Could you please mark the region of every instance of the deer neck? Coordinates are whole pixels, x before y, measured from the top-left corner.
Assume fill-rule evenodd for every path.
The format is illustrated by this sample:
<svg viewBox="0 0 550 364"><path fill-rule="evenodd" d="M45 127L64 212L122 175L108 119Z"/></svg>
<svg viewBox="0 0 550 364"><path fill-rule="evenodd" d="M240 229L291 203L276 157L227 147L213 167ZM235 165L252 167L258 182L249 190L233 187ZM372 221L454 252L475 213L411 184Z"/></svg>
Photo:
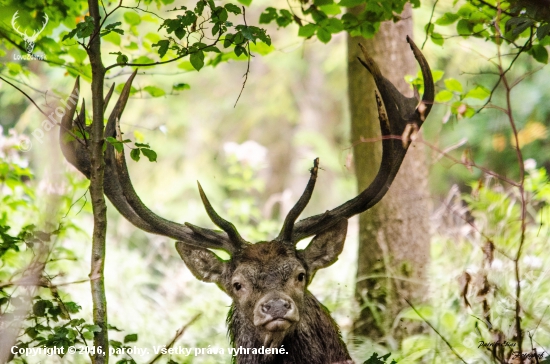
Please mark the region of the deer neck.
<svg viewBox="0 0 550 364"><path fill-rule="evenodd" d="M280 346L287 354L270 355L246 353L246 348L259 348L263 347L262 335L252 322L248 319L236 308L232 306L227 319L228 331L232 346L237 349L242 348L233 359L233 363L244 364L299 364L303 363L314 364L352 363L346 347L342 340L339 328L327 310L308 290L305 297L304 309L301 315L300 321L294 329L286 335Z"/></svg>

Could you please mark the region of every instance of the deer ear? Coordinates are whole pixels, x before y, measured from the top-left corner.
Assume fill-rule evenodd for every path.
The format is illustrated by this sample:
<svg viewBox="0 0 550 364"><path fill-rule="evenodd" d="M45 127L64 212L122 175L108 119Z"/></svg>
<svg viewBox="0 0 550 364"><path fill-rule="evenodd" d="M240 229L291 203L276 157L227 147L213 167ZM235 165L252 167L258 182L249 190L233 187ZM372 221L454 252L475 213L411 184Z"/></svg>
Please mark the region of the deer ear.
<svg viewBox="0 0 550 364"><path fill-rule="evenodd" d="M312 276L316 270L327 267L336 262L340 253L342 252L347 232L347 219L343 219L332 227L315 236L311 242L304 251L304 258Z"/></svg>
<svg viewBox="0 0 550 364"><path fill-rule="evenodd" d="M221 259L212 252L210 250L186 244L179 241L176 244L176 249L186 265L197 279L206 282L213 282L219 284L221 283L222 276L227 266L227 263Z"/></svg>

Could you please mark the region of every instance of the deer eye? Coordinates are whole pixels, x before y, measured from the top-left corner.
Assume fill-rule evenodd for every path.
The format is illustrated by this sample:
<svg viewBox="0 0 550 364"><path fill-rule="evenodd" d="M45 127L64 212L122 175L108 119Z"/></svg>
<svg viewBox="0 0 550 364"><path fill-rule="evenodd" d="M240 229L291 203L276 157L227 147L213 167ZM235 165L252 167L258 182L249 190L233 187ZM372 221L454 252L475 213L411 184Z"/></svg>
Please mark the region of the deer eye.
<svg viewBox="0 0 550 364"><path fill-rule="evenodd" d="M236 291L239 291L242 287L242 286L239 282L235 282L234 284L233 282L233 286Z"/></svg>
<svg viewBox="0 0 550 364"><path fill-rule="evenodd" d="M298 276L298 281L302 282L303 281L305 277L305 273L300 273Z"/></svg>

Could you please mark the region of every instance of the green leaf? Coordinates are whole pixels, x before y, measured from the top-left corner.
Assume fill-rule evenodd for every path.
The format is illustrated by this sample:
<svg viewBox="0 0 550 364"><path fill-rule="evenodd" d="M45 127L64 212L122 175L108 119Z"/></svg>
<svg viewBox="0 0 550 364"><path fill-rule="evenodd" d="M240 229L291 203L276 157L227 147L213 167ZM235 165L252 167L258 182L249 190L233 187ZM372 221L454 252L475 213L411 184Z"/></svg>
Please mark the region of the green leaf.
<svg viewBox="0 0 550 364"><path fill-rule="evenodd" d="M147 86L143 89L153 97L160 97L165 96L165 91L162 89L155 86Z"/></svg>
<svg viewBox="0 0 550 364"><path fill-rule="evenodd" d="M334 1L332 0L315 0L313 1L314 5L318 6L329 5L334 3Z"/></svg>
<svg viewBox="0 0 550 364"><path fill-rule="evenodd" d="M123 148L123 143L117 140L116 138L112 137L107 137L106 140L109 143L114 147L117 152L122 152Z"/></svg>
<svg viewBox="0 0 550 364"><path fill-rule="evenodd" d="M235 14L241 14L241 9L237 6L233 4L229 3L225 5L225 9L229 12L231 12Z"/></svg>
<svg viewBox="0 0 550 364"><path fill-rule="evenodd" d="M483 100L490 96L490 90L483 86L479 85L473 89L467 92L465 96L465 98L474 98Z"/></svg>
<svg viewBox="0 0 550 364"><path fill-rule="evenodd" d="M525 30L532 26L533 25L535 21L531 19L524 17L511 17L506 23L506 32L509 32L511 30L513 35L516 36L520 34Z"/></svg>
<svg viewBox="0 0 550 364"><path fill-rule="evenodd" d="M130 153L130 156L132 160L136 161L136 162L140 160L140 149L138 148L134 149L132 149Z"/></svg>
<svg viewBox="0 0 550 364"><path fill-rule="evenodd" d="M443 90L439 92L438 92L435 97L435 102L442 103L447 102L451 100L453 96L453 93L447 90Z"/></svg>
<svg viewBox="0 0 550 364"><path fill-rule="evenodd" d="M69 313L77 313L80 311L81 307L82 306L80 306L74 302L66 302L64 303L65 307Z"/></svg>
<svg viewBox="0 0 550 364"><path fill-rule="evenodd" d="M125 46L124 48L128 49L129 50L137 50L138 48L138 47L137 43L133 42L131 42L131 43Z"/></svg>
<svg viewBox="0 0 550 364"><path fill-rule="evenodd" d="M434 32L435 33L430 34L430 38L434 44L441 46L444 44L444 39L442 35Z"/></svg>
<svg viewBox="0 0 550 364"><path fill-rule="evenodd" d="M250 47L250 51L261 55L264 56L270 53L276 49L274 47L263 42L258 42L255 44L251 44Z"/></svg>
<svg viewBox="0 0 550 364"><path fill-rule="evenodd" d="M264 12L260 15L259 22L261 24L268 24L270 23L278 17L277 11L274 7L269 7L264 10Z"/></svg>
<svg viewBox="0 0 550 364"><path fill-rule="evenodd" d="M150 145L145 143L140 143L136 142L135 145L136 147L145 148L150 148Z"/></svg>
<svg viewBox="0 0 550 364"><path fill-rule="evenodd" d="M190 59L190 61L193 67L198 71L204 66L204 52L202 51L198 51L196 52L191 54Z"/></svg>
<svg viewBox="0 0 550 364"><path fill-rule="evenodd" d="M38 317L44 317L46 312L47 304L45 300L40 300L35 303L34 304L32 310L34 315Z"/></svg>
<svg viewBox="0 0 550 364"><path fill-rule="evenodd" d="M529 52L535 59L536 60L541 63L546 64L548 63L548 52L545 47L539 44L536 44L531 48Z"/></svg>
<svg viewBox="0 0 550 364"><path fill-rule="evenodd" d="M434 83L442 79L443 75L444 75L444 71L440 70L432 70L432 75ZM421 72L420 73L421 75Z"/></svg>
<svg viewBox="0 0 550 364"><path fill-rule="evenodd" d="M179 63L177 67L177 68L182 69L186 71L193 71L194 69L194 68L189 61L184 61L180 63Z"/></svg>
<svg viewBox="0 0 550 364"><path fill-rule="evenodd" d="M138 334L128 334L130 335L126 335L124 339L124 343L135 342L138 340Z"/></svg>
<svg viewBox="0 0 550 364"><path fill-rule="evenodd" d="M463 88L461 83L457 80L453 78L449 78L444 80L445 85L448 90L452 92L456 92L461 93L463 92Z"/></svg>
<svg viewBox="0 0 550 364"><path fill-rule="evenodd" d="M157 156L156 152L150 149L145 148L141 148L141 152L148 158L150 162L156 162L157 160Z"/></svg>
<svg viewBox="0 0 550 364"><path fill-rule="evenodd" d="M550 24L545 24L538 27L536 35L537 35L537 38L539 41L546 37L550 32Z"/></svg>
<svg viewBox="0 0 550 364"><path fill-rule="evenodd" d="M72 57L74 58L75 62L80 63L81 63L87 58L87 54L86 51L76 47L70 47L68 51L68 54Z"/></svg>
<svg viewBox="0 0 550 364"><path fill-rule="evenodd" d="M309 38L314 35L317 28L317 25L315 24L307 24L307 25L300 27L299 30L298 35L301 37Z"/></svg>
<svg viewBox="0 0 550 364"><path fill-rule="evenodd" d="M185 28L182 27L175 29L174 33L180 40L185 36L186 32Z"/></svg>
<svg viewBox="0 0 550 364"><path fill-rule="evenodd" d="M131 62L137 64L149 64L154 63L154 60L146 56L141 56Z"/></svg>
<svg viewBox="0 0 550 364"><path fill-rule="evenodd" d="M237 45L236 47L235 45L234 52L237 57L238 57L242 54L248 55L247 54L247 52L245 48L239 45Z"/></svg>
<svg viewBox="0 0 550 364"><path fill-rule="evenodd" d="M140 24L141 22L141 18L138 13L131 11L129 11L124 13L124 20L130 25L135 26Z"/></svg>
<svg viewBox="0 0 550 364"><path fill-rule="evenodd" d="M460 9L458 10L457 14L462 17L468 17L473 13L478 11L478 9L476 7L469 3L465 3L467 4L462 5Z"/></svg>
<svg viewBox="0 0 550 364"><path fill-rule="evenodd" d="M89 332L101 332L102 330L100 326L96 325L92 325L88 324L83 326L83 329Z"/></svg>
<svg viewBox="0 0 550 364"><path fill-rule="evenodd" d="M119 46L121 45L121 38L120 34L114 32L110 32L102 37L103 40Z"/></svg>
<svg viewBox="0 0 550 364"><path fill-rule="evenodd" d="M331 33L325 28L319 28L319 30L317 32L317 36L318 38L321 42L326 44L327 43L331 40Z"/></svg>
<svg viewBox="0 0 550 364"><path fill-rule="evenodd" d="M152 47L159 47L158 53L161 58L164 57L164 56L167 52L170 42L169 40L161 40L154 44L152 44Z"/></svg>
<svg viewBox="0 0 550 364"><path fill-rule="evenodd" d="M173 90L177 91L181 91L185 90L190 89L190 85L185 83L177 83L179 84L174 84L172 87ZM136 145L137 147L137 142Z"/></svg>
<svg viewBox="0 0 550 364"><path fill-rule="evenodd" d="M453 23L459 19L459 16L460 15L448 12L446 13L435 21L435 24L440 25L449 25Z"/></svg>
<svg viewBox="0 0 550 364"><path fill-rule="evenodd" d="M253 0L236 0L240 3L246 6L250 6L250 5L252 1Z"/></svg>
<svg viewBox="0 0 550 364"><path fill-rule="evenodd" d="M121 54L117 56L117 63L120 64L126 64L128 61L128 57L126 55L122 54Z"/></svg>
<svg viewBox="0 0 550 364"><path fill-rule="evenodd" d="M77 24L76 30L76 34L77 38L84 38L88 37L93 33L94 29L94 22L93 18L89 16L85 16L85 20L84 21ZM74 35L72 30L69 34L73 34L71 37L71 39Z"/></svg>
<svg viewBox="0 0 550 364"><path fill-rule="evenodd" d="M457 31L458 34L462 36L466 36L471 34L471 25L469 21L465 19L460 19L462 20L459 20L456 27Z"/></svg>
<svg viewBox="0 0 550 364"><path fill-rule="evenodd" d="M208 52L221 53L221 51L215 46L208 46L203 49L203 52Z"/></svg>
<svg viewBox="0 0 550 364"><path fill-rule="evenodd" d="M330 18L329 20L328 18L327 24L325 27L326 29L332 33L337 33L341 32L344 28L341 20L340 20L336 18Z"/></svg>
<svg viewBox="0 0 550 364"><path fill-rule="evenodd" d="M341 13L342 11L339 5L332 3L333 4L321 6L319 7L321 11L328 15L337 15Z"/></svg>
<svg viewBox="0 0 550 364"><path fill-rule="evenodd" d="M281 27L285 27L292 23L293 21L293 17L291 13L287 10L285 9L281 9L280 12L281 16L276 19L276 21L277 25Z"/></svg>

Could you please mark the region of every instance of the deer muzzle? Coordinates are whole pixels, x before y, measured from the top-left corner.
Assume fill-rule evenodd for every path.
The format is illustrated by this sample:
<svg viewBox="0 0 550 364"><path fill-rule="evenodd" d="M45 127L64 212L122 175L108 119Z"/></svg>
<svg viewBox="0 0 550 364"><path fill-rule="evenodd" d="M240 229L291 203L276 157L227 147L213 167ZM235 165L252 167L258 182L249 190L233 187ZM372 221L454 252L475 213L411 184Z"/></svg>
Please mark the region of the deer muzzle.
<svg viewBox="0 0 550 364"><path fill-rule="evenodd" d="M295 323L299 321L299 314L295 302L287 295L281 292L274 292L266 294L257 303L254 310L254 325L257 327L261 327L270 332L285 331L291 327Z"/></svg>

